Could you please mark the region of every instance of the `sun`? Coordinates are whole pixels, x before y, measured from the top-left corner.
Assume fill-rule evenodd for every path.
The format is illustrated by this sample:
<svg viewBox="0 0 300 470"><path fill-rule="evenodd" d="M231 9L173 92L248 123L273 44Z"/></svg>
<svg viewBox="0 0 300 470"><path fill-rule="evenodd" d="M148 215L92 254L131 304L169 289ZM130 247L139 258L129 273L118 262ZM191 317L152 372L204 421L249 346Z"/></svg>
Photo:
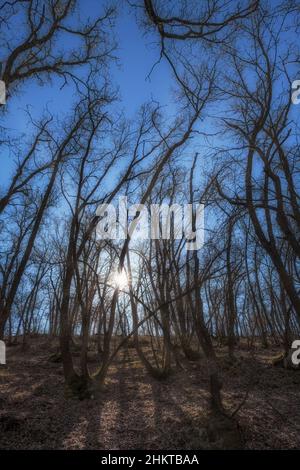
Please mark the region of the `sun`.
<svg viewBox="0 0 300 470"><path fill-rule="evenodd" d="M118 271L112 274L112 283L115 288L122 289L128 287L129 282L128 277L124 269L123 271Z"/></svg>

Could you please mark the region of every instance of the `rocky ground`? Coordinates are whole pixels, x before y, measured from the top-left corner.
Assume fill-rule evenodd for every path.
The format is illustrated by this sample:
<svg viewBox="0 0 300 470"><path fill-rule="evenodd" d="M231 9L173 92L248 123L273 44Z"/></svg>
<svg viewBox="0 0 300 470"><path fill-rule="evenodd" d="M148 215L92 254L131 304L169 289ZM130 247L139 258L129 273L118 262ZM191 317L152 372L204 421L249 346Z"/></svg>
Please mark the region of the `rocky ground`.
<svg viewBox="0 0 300 470"><path fill-rule="evenodd" d="M141 366L133 349L122 350L111 368L103 394L100 399L79 401L74 399L66 399L64 395L64 382L61 363L49 362L49 355L57 346L46 338L30 338L30 349L23 352L20 345L7 347L7 368L0 368L0 449L199 449L209 447L204 429L207 422L208 398L208 380L203 359L193 362L183 361L184 370L175 370L170 377L160 382L150 377ZM225 348L217 348L224 384L223 395L226 408L232 413L242 404L236 416L245 448L252 449L300 449L300 373L271 366L272 358L280 352L274 348L266 350L257 348L251 353L240 346L237 353L238 361L233 365L228 362Z"/></svg>

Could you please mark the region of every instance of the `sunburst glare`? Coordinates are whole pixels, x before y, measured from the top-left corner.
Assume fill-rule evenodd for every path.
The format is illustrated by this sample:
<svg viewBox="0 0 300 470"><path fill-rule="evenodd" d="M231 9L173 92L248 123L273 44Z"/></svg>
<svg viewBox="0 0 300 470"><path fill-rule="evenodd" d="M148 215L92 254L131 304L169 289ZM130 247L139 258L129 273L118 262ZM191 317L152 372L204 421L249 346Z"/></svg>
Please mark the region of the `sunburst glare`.
<svg viewBox="0 0 300 470"><path fill-rule="evenodd" d="M127 274L125 270L121 270L123 271L118 271L113 273L112 278L112 284L114 288L123 289L127 287L128 287L129 281Z"/></svg>

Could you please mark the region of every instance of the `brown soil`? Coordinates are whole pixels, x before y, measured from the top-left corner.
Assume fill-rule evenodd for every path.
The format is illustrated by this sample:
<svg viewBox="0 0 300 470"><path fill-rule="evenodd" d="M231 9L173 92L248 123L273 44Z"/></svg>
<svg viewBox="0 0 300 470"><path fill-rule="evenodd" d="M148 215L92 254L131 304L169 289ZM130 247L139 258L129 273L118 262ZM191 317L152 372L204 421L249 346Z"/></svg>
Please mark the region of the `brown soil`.
<svg viewBox="0 0 300 470"><path fill-rule="evenodd" d="M55 351L56 346L44 338L30 339L31 347L23 353L20 345L7 348L7 367L0 370L0 449L197 449L214 447L214 443L207 440L208 380L203 359L193 362L183 361L184 370L175 370L170 377L162 381L157 381L145 373L132 348L122 351L110 370L106 386L100 399L79 401L74 399L66 399L64 395L64 382L61 363L49 362L49 355ZM300 448L300 372L276 368L271 365L272 360L280 351L276 349L264 350L257 348L251 357L249 352L242 348L237 352L238 361L233 365L228 362L225 348L219 348L218 353L224 383L223 396L227 411L233 412L244 400L248 389L248 397L236 416L246 449L283 449Z"/></svg>

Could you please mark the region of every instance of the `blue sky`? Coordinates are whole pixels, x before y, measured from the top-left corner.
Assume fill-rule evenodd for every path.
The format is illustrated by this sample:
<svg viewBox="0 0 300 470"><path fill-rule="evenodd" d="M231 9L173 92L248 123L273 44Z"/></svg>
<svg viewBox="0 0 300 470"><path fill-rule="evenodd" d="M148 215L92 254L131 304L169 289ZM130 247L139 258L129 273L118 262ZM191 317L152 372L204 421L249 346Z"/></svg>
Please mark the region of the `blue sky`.
<svg viewBox="0 0 300 470"><path fill-rule="evenodd" d="M170 95L172 82L170 72L164 61L155 67L151 74L150 80L148 77L149 73L159 56L159 49L157 43L157 38L144 35L144 31L138 26L133 10L128 7L125 2L117 2L119 6L115 30L118 48L115 54L118 58L118 63L112 64L111 73L113 85L119 88L120 101L117 105L124 110L125 114L129 119L133 118L141 105L152 98L165 107L165 111L172 112L171 106L172 100ZM28 133L28 117L26 109L36 118L41 116L46 107L62 119L74 100L72 87L65 87L60 91L61 79L55 79L52 84L41 86L33 80L22 87L19 94L13 96L7 105L7 112L2 123L7 127L15 131L18 135L23 134L25 138ZM96 0L86 0L81 2L81 15L93 17L98 9L100 14L103 3ZM1 155L1 161L0 183L6 181L12 167L10 155Z"/></svg>
<svg viewBox="0 0 300 470"><path fill-rule="evenodd" d="M133 12L128 6L120 2L115 30L118 43L118 48L115 54L119 60L119 65L113 64L111 68L112 82L120 88L120 95L127 117L132 117L141 104L153 97L163 105L167 105L170 101L170 71L163 60L154 68L150 78L147 78L152 67L159 57L159 49L157 45L157 37L144 36L144 32L138 25ZM9 115L6 123L19 130L26 130L23 110L28 106L35 112L40 112L46 105L53 111L63 112L68 108L73 93L72 89L66 87L60 91L61 80L55 80L53 85L40 86L32 81L25 90L24 86L19 96L14 96L9 105ZM86 0L81 3L82 14L94 16L97 9L101 12L100 6L102 2L95 0Z"/></svg>
<svg viewBox="0 0 300 470"><path fill-rule="evenodd" d="M175 105L171 90L174 83L169 67L163 59L154 69L149 80L149 73L159 57L158 37L154 34L145 36L145 30L139 27L135 14L135 10L129 6L125 0L117 0L118 10L115 32L118 43L118 48L115 54L118 58L119 65L113 63L111 69L112 84L119 88L120 101L117 105L123 109L128 118L133 118L141 105L152 98L160 103L164 108L166 114L175 114ZM59 90L62 83L61 79L56 79L53 83L40 86L33 81L22 87L19 95L15 95L9 100L4 125L16 131L17 135L23 134L25 138L30 136L30 129L28 125L28 117L25 111L28 106L35 119L41 116L46 106L62 120L75 99L73 95L74 89L70 86ZM81 16L86 17L94 17L101 14L102 7L105 2L97 0L81 0ZM2 152L1 159L0 183L6 183L12 168L11 156ZM205 124L207 132L215 132L207 118ZM300 105L292 110L295 117L299 114ZM222 108L223 104L217 103L217 114ZM17 41L22 31L19 35L14 35L13 38ZM190 156L193 152L191 146L189 153ZM299 78L299 75L295 74L295 78ZM16 24L15 30L19 29Z"/></svg>

